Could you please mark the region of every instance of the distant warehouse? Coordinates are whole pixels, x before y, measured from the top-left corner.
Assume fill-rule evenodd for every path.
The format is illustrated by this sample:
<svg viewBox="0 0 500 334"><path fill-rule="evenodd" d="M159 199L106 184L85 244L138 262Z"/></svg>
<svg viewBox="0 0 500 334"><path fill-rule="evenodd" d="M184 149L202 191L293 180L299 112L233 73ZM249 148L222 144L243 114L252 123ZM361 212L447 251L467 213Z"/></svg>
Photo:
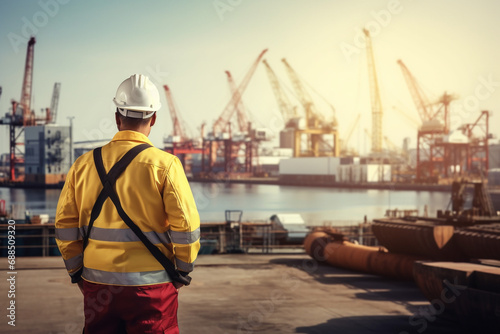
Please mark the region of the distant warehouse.
<svg viewBox="0 0 500 334"><path fill-rule="evenodd" d="M281 160L279 164L279 176L281 184L325 185L336 183L358 183L391 182L391 166L383 161L376 163L371 160L357 157L347 157L343 158L337 157L300 157Z"/></svg>

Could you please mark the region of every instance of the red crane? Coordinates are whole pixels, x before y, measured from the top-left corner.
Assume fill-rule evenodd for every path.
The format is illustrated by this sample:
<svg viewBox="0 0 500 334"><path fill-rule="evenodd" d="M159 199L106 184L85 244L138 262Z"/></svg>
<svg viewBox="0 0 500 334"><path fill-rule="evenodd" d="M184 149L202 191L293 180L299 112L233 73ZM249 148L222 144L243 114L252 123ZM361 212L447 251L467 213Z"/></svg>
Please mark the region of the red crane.
<svg viewBox="0 0 500 334"><path fill-rule="evenodd" d="M32 87L33 67L35 38L31 37L28 43L25 64L23 83L21 94L20 103L12 99L12 114L5 117L0 123L3 124L9 125L9 148L10 172L9 178L12 182L16 180L15 169L15 162L23 159L16 157L16 149L18 145L22 145L25 144L17 141L23 131L23 126L35 125L35 119L34 114L31 110L31 99ZM16 114L18 110L21 112ZM16 129L20 127L20 131Z"/></svg>
<svg viewBox="0 0 500 334"><path fill-rule="evenodd" d="M164 87L169 108L172 121L173 130L172 137L174 138L178 137L179 139L178 141L182 143L183 142L187 141L188 139L183 128L181 124L181 121L177 113L174 101L172 95L172 94L168 86L169 85L164 85Z"/></svg>
<svg viewBox="0 0 500 334"><path fill-rule="evenodd" d="M241 96L237 96L237 98L238 102L236 106L237 112L237 121L239 130L242 134L248 132L248 120L243 103ZM232 96L237 95L239 95L236 85L234 81L230 72L226 71L227 76L230 89Z"/></svg>
<svg viewBox="0 0 500 334"><path fill-rule="evenodd" d="M181 162L185 169L186 173L190 173L192 165L192 154L206 154L202 147L198 147L193 139L188 136L183 125L183 122L177 111L176 105L173 98L172 93L168 85L163 85L165 91L173 126L172 135L163 142L166 144L165 151L177 156ZM204 125L202 125L202 133L203 131Z"/></svg>
<svg viewBox="0 0 500 334"><path fill-rule="evenodd" d="M22 89L20 103L18 104L22 107L24 125L34 125L35 121L33 113L31 111L32 82L33 74L34 52L34 46L36 42L35 37L31 37L28 43L27 50L25 65L25 69Z"/></svg>
<svg viewBox="0 0 500 334"><path fill-rule="evenodd" d="M443 176L448 177L448 173L450 169L455 170L454 167L457 163L451 161L451 156L459 156L470 153L460 152L461 148L451 143L444 143L443 141L450 132L449 123L449 108L450 104L456 97L445 93L436 101L430 102L423 90L419 85L416 79L401 60L396 61L400 66L414 102L420 117L422 121L422 125L417 132L417 159L416 174L417 180L425 181L429 180L433 182L435 177Z"/></svg>
<svg viewBox="0 0 500 334"><path fill-rule="evenodd" d="M33 75L34 57L34 46L36 42L35 37L31 37L28 42L27 49L23 81L20 102L11 99L12 109L11 114L6 114L4 118L0 119L0 124L9 125L9 131L10 177L10 181L16 181L15 168L16 162L23 161L23 152L16 147L24 145L22 138L24 127L40 124L47 124L50 120L50 108L45 109L47 113L44 117L36 118L34 112L31 108ZM18 154L16 156L16 150Z"/></svg>
<svg viewBox="0 0 500 334"><path fill-rule="evenodd" d="M434 122L438 121L443 128L444 133L449 131L448 116L448 105L457 97L444 93L437 102L431 103L421 87L419 85L416 79L403 62L401 59L396 62L400 65L404 77L415 104L423 125L430 124L429 122L434 121Z"/></svg>
<svg viewBox="0 0 500 334"><path fill-rule="evenodd" d="M416 79L403 62L401 59L396 62L400 65L404 77L414 102L417 108L420 118L422 122L430 121L433 117L430 103L426 95L422 89L418 84Z"/></svg>
<svg viewBox="0 0 500 334"><path fill-rule="evenodd" d="M264 49L260 54L242 81L226 106L218 119L214 122L213 129L214 136L221 133L228 131L229 125L230 120L236 109L241 99L242 95L246 89L250 80L255 72L258 65L264 55L268 49Z"/></svg>

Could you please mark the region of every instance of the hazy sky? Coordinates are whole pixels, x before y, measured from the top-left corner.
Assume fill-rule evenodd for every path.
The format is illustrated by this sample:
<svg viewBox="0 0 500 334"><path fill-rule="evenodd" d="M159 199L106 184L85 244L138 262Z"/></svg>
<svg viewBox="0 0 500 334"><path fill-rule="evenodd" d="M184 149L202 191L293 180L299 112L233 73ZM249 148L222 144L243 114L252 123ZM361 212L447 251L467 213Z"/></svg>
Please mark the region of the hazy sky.
<svg viewBox="0 0 500 334"><path fill-rule="evenodd" d="M57 123L68 124L67 116L75 116L74 140L78 141L112 137L115 132L112 99L119 83L133 73L147 74L158 85L169 84L181 116L194 134L199 134L199 126L204 120L209 126L220 115L230 97L225 71L230 69L238 84L261 51L269 47L266 57L295 104L290 82L280 60L284 57L308 85L319 109L328 116L332 112L325 100L335 107L341 136L345 136L359 112L361 120L349 143L362 151L371 146L364 129L372 130L366 55L360 36L363 26L371 30L377 70L381 87L384 112L383 134L398 145L408 136L415 145L418 115L397 62L401 58L433 99L446 91L460 97L454 104L453 126L475 119L481 109L493 111L490 125L493 133L500 137L498 121L500 102L499 35L498 15L500 4L497 0L474 1L386 0L346 1L266 0L116 1L47 0L33 1L1 0L0 5L0 84L3 88L0 104L1 116L9 111L10 99L20 99L27 40L31 34L36 35L32 105L37 111L49 106L54 82L62 83ZM280 116L264 67L260 64L242 98L256 127L268 127L277 134ZM171 132L171 120L164 94L161 89L162 107L151 137L154 144L161 146L163 137ZM0 152L7 152L8 130L0 126Z"/></svg>

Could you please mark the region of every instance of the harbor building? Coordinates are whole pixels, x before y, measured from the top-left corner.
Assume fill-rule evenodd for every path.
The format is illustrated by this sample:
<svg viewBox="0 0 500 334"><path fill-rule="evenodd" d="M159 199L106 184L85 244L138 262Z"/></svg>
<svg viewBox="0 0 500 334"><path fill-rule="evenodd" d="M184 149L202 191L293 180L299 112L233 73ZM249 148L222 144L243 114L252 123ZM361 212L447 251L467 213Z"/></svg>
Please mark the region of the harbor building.
<svg viewBox="0 0 500 334"><path fill-rule="evenodd" d="M48 124L46 125L25 127L25 181L29 182L47 184L55 184L64 182L70 167L70 127L66 126Z"/></svg>

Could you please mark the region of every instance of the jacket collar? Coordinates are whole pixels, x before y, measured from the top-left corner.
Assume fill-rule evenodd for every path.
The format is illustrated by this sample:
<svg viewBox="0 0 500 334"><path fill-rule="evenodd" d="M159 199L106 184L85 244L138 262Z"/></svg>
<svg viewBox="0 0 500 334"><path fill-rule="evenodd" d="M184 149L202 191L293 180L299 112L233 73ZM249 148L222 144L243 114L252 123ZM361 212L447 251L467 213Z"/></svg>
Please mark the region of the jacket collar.
<svg viewBox="0 0 500 334"><path fill-rule="evenodd" d="M116 133L112 140L113 141L134 141L138 142L147 143L153 146L151 142L148 138L148 137L143 134L142 133L130 130L124 130L117 133Z"/></svg>

